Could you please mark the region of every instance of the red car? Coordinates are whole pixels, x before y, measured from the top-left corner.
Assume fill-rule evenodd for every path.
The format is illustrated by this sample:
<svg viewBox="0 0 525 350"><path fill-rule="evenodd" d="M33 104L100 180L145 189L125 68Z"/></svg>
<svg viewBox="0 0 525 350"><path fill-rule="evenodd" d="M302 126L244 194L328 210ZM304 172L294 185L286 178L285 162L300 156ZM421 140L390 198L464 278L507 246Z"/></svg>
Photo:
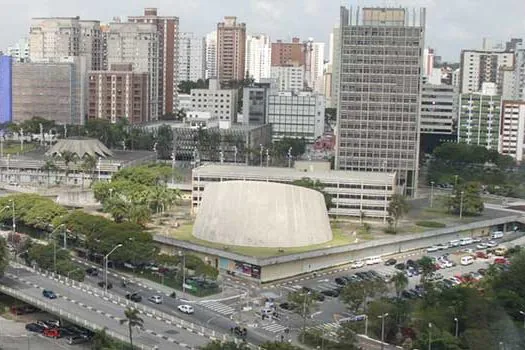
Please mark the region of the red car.
<svg viewBox="0 0 525 350"><path fill-rule="evenodd" d="M45 328L43 332L43 335L47 337L54 338L60 338L60 330L57 328Z"/></svg>
<svg viewBox="0 0 525 350"><path fill-rule="evenodd" d="M483 251L479 251L477 252L476 253L476 257L479 258L484 259L488 259L488 255L484 252Z"/></svg>
<svg viewBox="0 0 525 350"><path fill-rule="evenodd" d="M500 264L505 265L503 264L508 264L508 260L506 258L498 257L499 258L495 258L494 263L495 264Z"/></svg>

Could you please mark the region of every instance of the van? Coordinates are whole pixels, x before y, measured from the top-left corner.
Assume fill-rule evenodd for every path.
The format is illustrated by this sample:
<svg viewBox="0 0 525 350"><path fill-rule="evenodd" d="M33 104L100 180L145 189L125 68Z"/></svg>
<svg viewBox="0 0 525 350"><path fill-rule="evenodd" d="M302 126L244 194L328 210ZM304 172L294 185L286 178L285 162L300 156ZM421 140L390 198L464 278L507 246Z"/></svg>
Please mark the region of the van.
<svg viewBox="0 0 525 350"><path fill-rule="evenodd" d="M463 246L469 245L473 243L473 239L471 238L463 238L462 240L461 238L460 245Z"/></svg>
<svg viewBox="0 0 525 350"><path fill-rule="evenodd" d="M461 265L465 265L464 266L473 264L474 260L472 256L465 256L461 258Z"/></svg>
<svg viewBox="0 0 525 350"><path fill-rule="evenodd" d="M370 265L379 264L383 261L382 260L380 257L368 257L365 262L366 262L366 265Z"/></svg>
<svg viewBox="0 0 525 350"><path fill-rule="evenodd" d="M448 246L451 247L456 247L460 245L460 240L452 240L448 242Z"/></svg>
<svg viewBox="0 0 525 350"><path fill-rule="evenodd" d="M497 231L493 232L491 237L492 239L496 239L503 238L504 234L502 231Z"/></svg>

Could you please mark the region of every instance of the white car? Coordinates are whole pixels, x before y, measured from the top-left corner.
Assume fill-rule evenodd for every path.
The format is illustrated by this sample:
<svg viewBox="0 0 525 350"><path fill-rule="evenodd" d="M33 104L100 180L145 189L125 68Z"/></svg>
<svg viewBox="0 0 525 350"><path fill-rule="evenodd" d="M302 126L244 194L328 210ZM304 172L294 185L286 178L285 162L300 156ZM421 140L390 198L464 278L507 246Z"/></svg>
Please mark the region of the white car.
<svg viewBox="0 0 525 350"><path fill-rule="evenodd" d="M349 266L353 269L355 269L360 268L364 266L364 262L362 261L356 261Z"/></svg>
<svg viewBox="0 0 525 350"><path fill-rule="evenodd" d="M156 304L161 304L163 300L161 296L157 295L153 295L148 298L148 300Z"/></svg>
<svg viewBox="0 0 525 350"><path fill-rule="evenodd" d="M483 250L481 249L486 249L488 247L487 244L483 243L479 243L476 247L478 249Z"/></svg>
<svg viewBox="0 0 525 350"><path fill-rule="evenodd" d="M474 252L475 251L471 248L465 248L460 251L468 254L473 254Z"/></svg>
<svg viewBox="0 0 525 350"><path fill-rule="evenodd" d="M184 313L189 314L193 314L194 312L194 308L190 305L179 305L178 308L178 310Z"/></svg>
<svg viewBox="0 0 525 350"><path fill-rule="evenodd" d="M472 238L472 242L475 243L480 243L481 241L481 239L479 238Z"/></svg>
<svg viewBox="0 0 525 350"><path fill-rule="evenodd" d="M447 260L448 261L443 261L442 264L444 268L450 268L454 266L452 263L453 262L451 262Z"/></svg>
<svg viewBox="0 0 525 350"><path fill-rule="evenodd" d="M498 246L498 243L492 240L490 242L489 240L486 244L486 245L488 248L492 248Z"/></svg>
<svg viewBox="0 0 525 350"><path fill-rule="evenodd" d="M437 246L432 246L428 248L427 247L426 252L435 252L439 250L439 247Z"/></svg>
<svg viewBox="0 0 525 350"><path fill-rule="evenodd" d="M440 250L443 250L448 248L448 245L446 244L439 244L435 246Z"/></svg>

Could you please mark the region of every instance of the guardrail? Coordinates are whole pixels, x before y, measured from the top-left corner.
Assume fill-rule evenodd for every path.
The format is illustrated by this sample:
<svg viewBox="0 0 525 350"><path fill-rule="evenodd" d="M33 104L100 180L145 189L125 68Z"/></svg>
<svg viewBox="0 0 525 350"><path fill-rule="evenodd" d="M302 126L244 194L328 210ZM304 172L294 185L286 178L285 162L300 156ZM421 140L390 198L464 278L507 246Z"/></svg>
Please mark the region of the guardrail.
<svg viewBox="0 0 525 350"><path fill-rule="evenodd" d="M139 303L136 303L125 298L120 297L109 292L105 293L99 289L84 283L76 281L40 268L32 268L24 265L20 265L26 269L34 273L37 273L44 277L52 279L57 282L103 299L119 305L136 309L142 314L147 316L177 327L189 330L201 336L214 340L225 339L226 335L220 334L214 330L210 330L203 326L200 326L188 321L178 318L174 316Z"/></svg>
<svg viewBox="0 0 525 350"><path fill-rule="evenodd" d="M90 322L53 305L27 295L20 292L19 290L8 287L4 285L0 285L0 291L13 297L39 308L40 309L54 314L60 317L85 328L95 331L103 330L104 328L92 322ZM105 328L106 334L113 338L126 343L129 341L128 337L117 333L109 329ZM146 346L142 344L136 344L137 347L142 350L151 350L155 348Z"/></svg>

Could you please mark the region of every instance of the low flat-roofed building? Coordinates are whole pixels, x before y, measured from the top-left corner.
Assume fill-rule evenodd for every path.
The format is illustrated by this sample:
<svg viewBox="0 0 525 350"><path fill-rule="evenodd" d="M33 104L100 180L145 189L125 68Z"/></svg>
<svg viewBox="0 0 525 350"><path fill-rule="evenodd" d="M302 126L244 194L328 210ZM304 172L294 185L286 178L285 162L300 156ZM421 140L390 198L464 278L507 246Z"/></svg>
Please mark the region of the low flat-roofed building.
<svg viewBox="0 0 525 350"><path fill-rule="evenodd" d="M383 172L332 171L309 171L287 168L223 165L216 165L208 164L193 169L192 178L192 213L197 213L200 205L205 187L207 183L237 180L246 181L263 181L283 183L290 183L303 178L309 178L314 181L320 181L324 187L324 191L332 196L332 206L329 210L329 214L333 216L347 216L360 217L363 213L364 217L386 220L388 215L387 210L391 197L396 191L396 174Z"/></svg>

